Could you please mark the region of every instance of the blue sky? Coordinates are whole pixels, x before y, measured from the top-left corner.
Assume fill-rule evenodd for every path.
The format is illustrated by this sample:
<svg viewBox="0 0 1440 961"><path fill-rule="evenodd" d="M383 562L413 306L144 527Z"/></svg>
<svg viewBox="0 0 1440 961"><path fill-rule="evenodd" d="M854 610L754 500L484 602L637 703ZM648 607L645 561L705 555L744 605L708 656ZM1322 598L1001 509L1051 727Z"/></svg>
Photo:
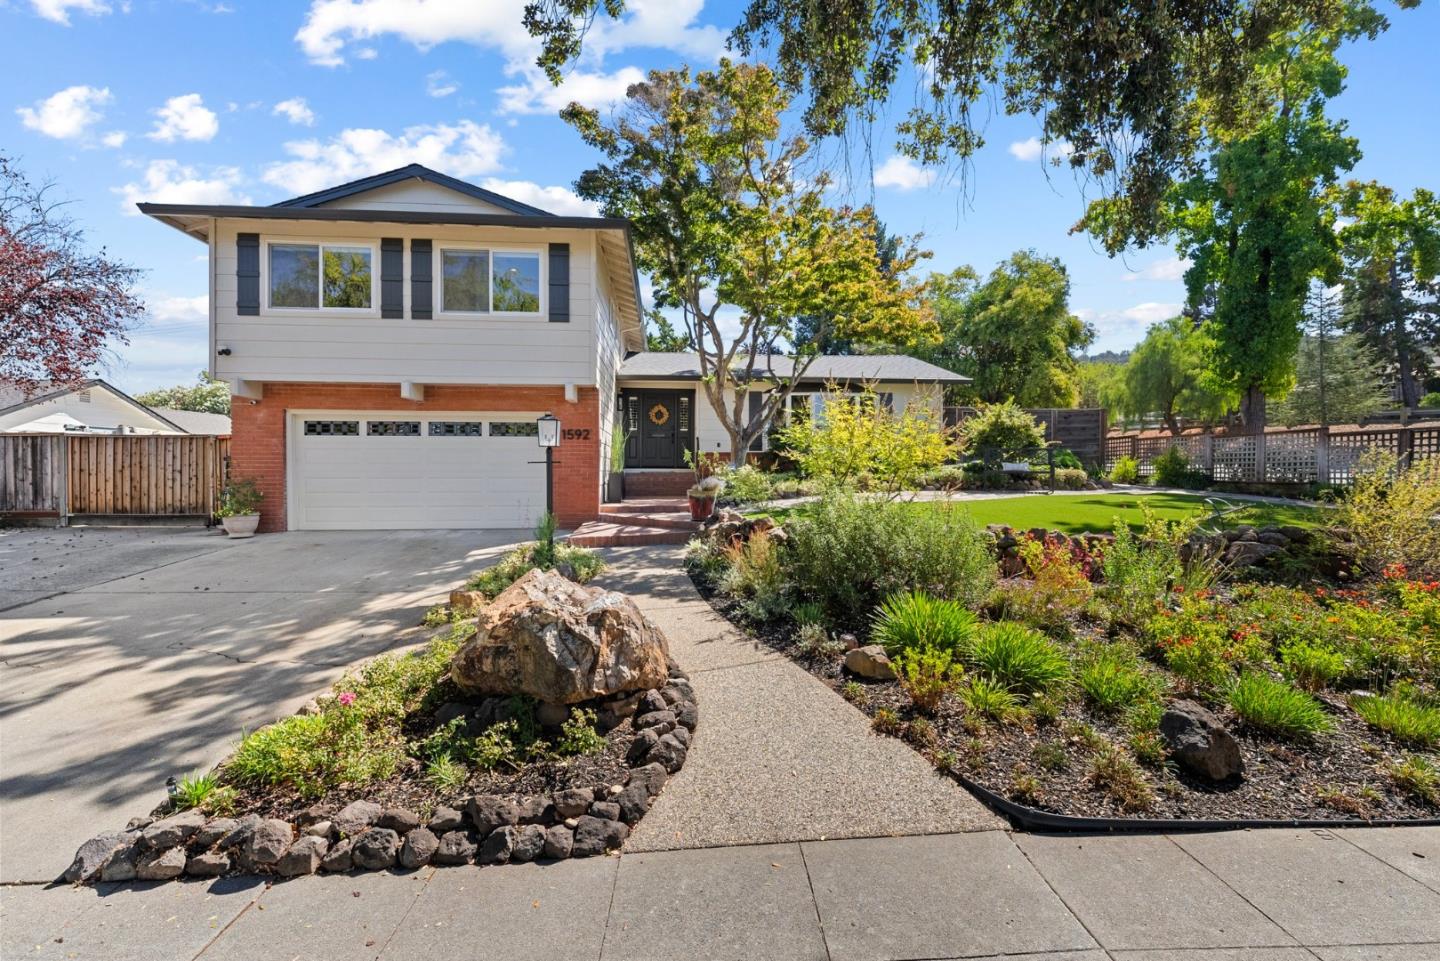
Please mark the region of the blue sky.
<svg viewBox="0 0 1440 961"><path fill-rule="evenodd" d="M596 27L587 53L560 91L552 89L533 68L534 46L520 26L524 0L320 0L309 3L229 0L0 0L0 61L8 65L0 105L0 150L18 158L33 179L53 179L94 242L147 272L143 286L151 314L103 374L132 392L191 379L205 364L205 250L200 244L133 212L135 200L268 203L415 160L558 213L586 211L569 187L593 157L554 113L572 98L603 108L648 68L713 64L743 4L686 0L631 0L625 20ZM873 131L874 203L891 230L923 233L936 271L968 263L986 272L1015 249L1030 247L1061 258L1073 276L1072 308L1098 329L1097 349L1127 348L1182 301L1181 267L1169 249L1138 250L1117 261L1067 230L1082 211L1083 195L1068 174L1048 167L1037 153L1038 124L1031 118L996 116L986 126L987 145L961 178L895 161L884 129ZM1416 186L1440 187L1434 175L1440 132L1430 108L1440 87L1440 3L1409 11L1388 8L1394 25L1381 39L1346 49L1350 83L1330 112L1348 119L1365 155L1354 175L1386 182L1407 193ZM873 190L863 160L853 195L868 200Z"/></svg>

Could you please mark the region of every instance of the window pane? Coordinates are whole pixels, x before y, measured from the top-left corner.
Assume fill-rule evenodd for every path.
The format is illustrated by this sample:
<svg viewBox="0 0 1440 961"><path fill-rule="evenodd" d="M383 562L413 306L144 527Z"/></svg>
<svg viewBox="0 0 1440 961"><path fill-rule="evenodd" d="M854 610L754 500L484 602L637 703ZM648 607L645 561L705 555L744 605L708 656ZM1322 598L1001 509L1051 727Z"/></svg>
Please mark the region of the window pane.
<svg viewBox="0 0 1440 961"><path fill-rule="evenodd" d="M304 433L308 436L356 436L359 432L359 421L304 421Z"/></svg>
<svg viewBox="0 0 1440 961"><path fill-rule="evenodd" d="M489 433L490 437L538 437L538 424L534 421L524 421L522 422L491 422Z"/></svg>
<svg viewBox="0 0 1440 961"><path fill-rule="evenodd" d="M270 306L278 308L318 308L319 295L318 247L314 245L288 245L274 244L269 247L269 270Z"/></svg>
<svg viewBox="0 0 1440 961"><path fill-rule="evenodd" d="M420 423L416 421L368 421L367 426L367 436L420 436Z"/></svg>
<svg viewBox="0 0 1440 961"><path fill-rule="evenodd" d="M443 292L442 310L450 311L487 312L489 308L489 253L484 251L444 250L442 254Z"/></svg>
<svg viewBox="0 0 1440 961"><path fill-rule="evenodd" d="M324 261L324 306L332 308L368 308L371 304L372 281L371 262L371 249L361 247L334 247L326 246L323 251Z"/></svg>
<svg viewBox="0 0 1440 961"><path fill-rule="evenodd" d="M494 310L499 311L508 311L538 313L540 308L540 261L538 255L497 253L494 257Z"/></svg>

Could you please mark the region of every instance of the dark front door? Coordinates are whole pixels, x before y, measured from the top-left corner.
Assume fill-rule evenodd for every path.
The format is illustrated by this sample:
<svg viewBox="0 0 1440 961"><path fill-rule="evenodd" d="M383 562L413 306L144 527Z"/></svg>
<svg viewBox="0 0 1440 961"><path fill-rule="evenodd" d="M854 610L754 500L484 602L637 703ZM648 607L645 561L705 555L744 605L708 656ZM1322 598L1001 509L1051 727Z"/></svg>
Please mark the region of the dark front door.
<svg viewBox="0 0 1440 961"><path fill-rule="evenodd" d="M685 467L684 454L692 440L691 409L693 395L686 391L626 391L623 399L627 432L626 467L674 468Z"/></svg>

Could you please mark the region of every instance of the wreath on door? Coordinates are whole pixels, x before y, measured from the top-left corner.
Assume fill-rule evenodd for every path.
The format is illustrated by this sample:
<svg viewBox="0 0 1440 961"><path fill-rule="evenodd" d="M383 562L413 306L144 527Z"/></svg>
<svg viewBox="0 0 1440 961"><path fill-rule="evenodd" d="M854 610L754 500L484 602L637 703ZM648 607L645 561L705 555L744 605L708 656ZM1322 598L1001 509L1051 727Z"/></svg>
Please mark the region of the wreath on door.
<svg viewBox="0 0 1440 961"><path fill-rule="evenodd" d="M657 426L664 426L670 418L670 411L664 404L658 403L647 412L651 423Z"/></svg>

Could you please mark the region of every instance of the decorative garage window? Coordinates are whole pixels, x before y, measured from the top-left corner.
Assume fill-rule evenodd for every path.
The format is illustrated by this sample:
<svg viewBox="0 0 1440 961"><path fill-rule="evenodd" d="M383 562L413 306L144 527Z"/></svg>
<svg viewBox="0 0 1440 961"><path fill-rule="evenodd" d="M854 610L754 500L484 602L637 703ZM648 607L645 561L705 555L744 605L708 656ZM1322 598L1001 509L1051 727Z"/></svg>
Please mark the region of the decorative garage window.
<svg viewBox="0 0 1440 961"><path fill-rule="evenodd" d="M367 421L367 436L420 436L420 421Z"/></svg>
<svg viewBox="0 0 1440 961"><path fill-rule="evenodd" d="M304 435L309 436L357 436L359 432L359 421L334 421L330 420L312 421L307 420L304 424Z"/></svg>
<svg viewBox="0 0 1440 961"><path fill-rule="evenodd" d="M484 436L484 423L479 421L448 422L444 421L430 421L429 426L429 436L454 436L475 437Z"/></svg>
<svg viewBox="0 0 1440 961"><path fill-rule="evenodd" d="M492 437L538 437L538 424L534 421L522 421L520 422L491 422L489 434Z"/></svg>

